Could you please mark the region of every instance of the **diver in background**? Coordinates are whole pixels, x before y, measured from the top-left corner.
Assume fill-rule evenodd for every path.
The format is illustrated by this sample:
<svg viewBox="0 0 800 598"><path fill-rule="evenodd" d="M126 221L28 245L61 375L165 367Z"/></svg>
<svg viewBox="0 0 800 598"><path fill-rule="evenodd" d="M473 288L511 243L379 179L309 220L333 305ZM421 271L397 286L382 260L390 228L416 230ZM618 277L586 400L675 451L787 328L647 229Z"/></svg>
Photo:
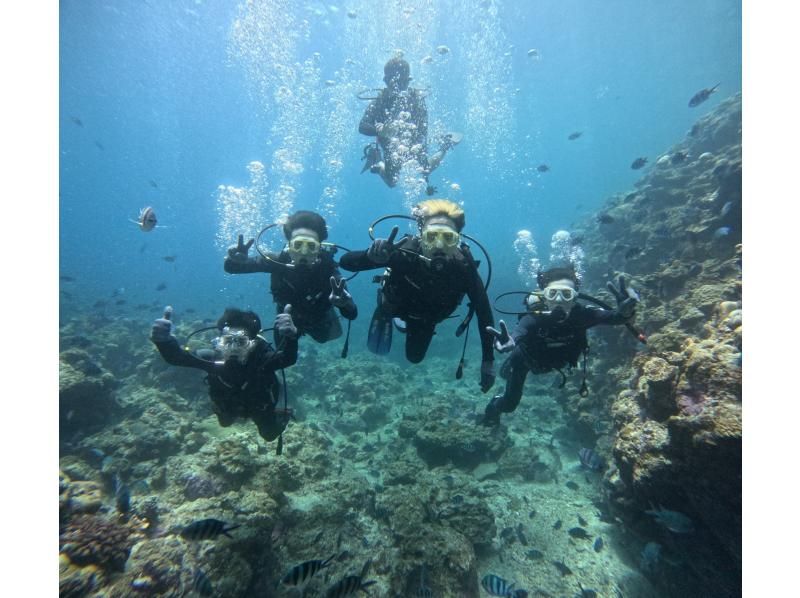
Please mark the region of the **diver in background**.
<svg viewBox="0 0 800 598"><path fill-rule="evenodd" d="M259 333L262 322L254 312L227 308L216 324L219 334L212 342L212 347L195 351L181 348L172 331L172 307L167 307L162 318L156 319L152 326L151 339L166 362L172 365L200 369L206 372L212 408L221 427L228 427L239 417L252 419L264 440L273 441L281 435L291 416L290 410L276 408L282 392L275 371L296 364L298 350L297 331L290 314L291 306L286 306L285 312L276 315L275 326L282 342L276 351Z"/></svg>
<svg viewBox="0 0 800 598"><path fill-rule="evenodd" d="M438 167L449 149L460 142L461 134L449 133L445 135L437 152L428 158L427 151L427 135L428 123L427 110L422 92L408 86L411 79L409 63L398 56L388 61L384 67L384 81L387 87L379 91L378 96L370 102L359 124L359 132L364 135L374 136L378 139L364 148L364 157L367 161L362 172L369 168L372 173L379 174L389 187L395 187L402 165L413 158L421 166L426 183L430 173ZM432 196L437 190L428 184L426 192Z"/></svg>
<svg viewBox="0 0 800 598"><path fill-rule="evenodd" d="M270 287L279 314L287 304L293 305L293 318L300 334L308 334L316 341L322 343L338 338L342 335L342 328L334 307L348 320L354 320L357 316L357 308L350 294L333 258L333 252L323 249L322 244L328 237L326 222L320 215L309 211L299 211L289 217L282 229L289 245L278 254L268 254L269 260L261 256L250 258L248 252L254 241L243 242L243 236L239 235L237 245L229 248L224 263L225 271L232 274L263 272L271 274Z"/></svg>
<svg viewBox="0 0 800 598"><path fill-rule="evenodd" d="M420 229L420 236L405 235L398 243L393 243L399 229L395 225L388 239L375 239L367 251L350 251L341 258L340 264L343 269L355 272L383 267L387 268L378 293L378 302L370 326L368 346L371 351L378 354L389 353L393 322L406 334L405 354L410 363L419 363L424 357L434 334L436 325L451 315L466 295L477 313L483 354L480 383L483 393L490 389L495 380L492 337L487 328L493 325L493 316L484 285L478 272L478 267L467 245L460 242L465 220L464 212L453 202L441 198L420 202L412 212Z"/></svg>
<svg viewBox="0 0 800 598"><path fill-rule="evenodd" d="M486 407L482 423L488 426L499 425L500 413L510 413L516 409L521 399L525 380L528 373L540 374L558 370L563 375L562 386L567 380L560 368L576 367L579 357L584 354L584 379L580 394L587 392L585 381L586 369L587 329L600 324L612 325L627 324L634 316L639 297L632 288L626 287L624 278L620 276L618 290L609 282L609 289L618 301L616 310L601 309L577 303L579 282L572 265L565 267L557 267L538 272L537 281L542 293L538 294L531 293L526 300L529 312L520 319L513 334L509 335L505 322L500 320L500 331L493 328L486 329L495 337L495 348L500 352L512 352L500 370L507 382L504 394L493 397Z"/></svg>

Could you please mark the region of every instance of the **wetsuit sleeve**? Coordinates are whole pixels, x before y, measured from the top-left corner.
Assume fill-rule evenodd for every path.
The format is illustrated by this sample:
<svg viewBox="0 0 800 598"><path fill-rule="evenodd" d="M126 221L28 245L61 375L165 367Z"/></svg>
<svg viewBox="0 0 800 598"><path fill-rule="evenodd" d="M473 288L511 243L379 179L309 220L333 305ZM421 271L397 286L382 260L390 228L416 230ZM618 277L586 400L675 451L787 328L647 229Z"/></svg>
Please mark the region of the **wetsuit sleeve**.
<svg viewBox="0 0 800 598"><path fill-rule="evenodd" d="M292 339L283 337L279 350L274 351L270 351L267 355L264 366L271 368L276 370L292 366L296 363L298 354L298 343L297 338Z"/></svg>
<svg viewBox="0 0 800 598"><path fill-rule="evenodd" d="M585 308L586 326L588 328L597 325L617 325L626 323L627 319L620 314L619 314L617 310L609 310L590 307Z"/></svg>
<svg viewBox="0 0 800 598"><path fill-rule="evenodd" d="M177 340L174 337L169 340L164 342L153 342L165 361L171 365L201 369L211 374L215 370L216 365L206 360L201 359L192 352L187 351L181 348Z"/></svg>
<svg viewBox="0 0 800 598"><path fill-rule="evenodd" d="M259 255L260 256L249 258L245 262L232 260L226 255L224 262L224 268L225 272L233 274L254 273L260 272L267 273L272 273L276 270L277 266L265 259L263 256ZM276 254L269 254L272 259L279 261L279 256Z"/></svg>
<svg viewBox="0 0 800 598"><path fill-rule="evenodd" d="M490 303L485 289L476 267L472 266L471 270L467 294L474 308L478 319L478 323L481 341L482 357L482 361L494 361L493 344L493 337L486 329L487 326L494 327L494 321Z"/></svg>
<svg viewBox="0 0 800 598"><path fill-rule="evenodd" d="M383 266L374 264L367 256L367 250L359 250L357 251L349 251L343 255L339 262L339 266L345 270L352 272L356 272L378 268Z"/></svg>
<svg viewBox="0 0 800 598"><path fill-rule="evenodd" d="M343 317L349 320L353 320L357 318L358 312L357 307L351 295L350 299L343 306L338 308ZM336 278L337 282L343 278L338 268L334 267L332 276Z"/></svg>
<svg viewBox="0 0 800 598"><path fill-rule="evenodd" d="M371 101L364 113L359 125L359 132L364 135L373 136L377 136L377 132L376 125L381 114L382 110L382 94L376 99Z"/></svg>
<svg viewBox="0 0 800 598"><path fill-rule="evenodd" d="M519 321L512 334L513 339L517 343L522 339L531 334L537 323L535 318L529 314L525 314Z"/></svg>

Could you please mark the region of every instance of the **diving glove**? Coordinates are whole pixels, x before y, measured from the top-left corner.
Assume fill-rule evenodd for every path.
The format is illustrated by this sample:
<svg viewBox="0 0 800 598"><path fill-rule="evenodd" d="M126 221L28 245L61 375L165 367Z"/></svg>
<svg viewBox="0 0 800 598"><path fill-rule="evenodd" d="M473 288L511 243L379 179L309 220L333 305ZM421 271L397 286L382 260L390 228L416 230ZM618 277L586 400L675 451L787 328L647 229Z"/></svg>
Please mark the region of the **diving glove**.
<svg viewBox="0 0 800 598"><path fill-rule="evenodd" d="M341 308L347 305L350 301L352 296L346 289L346 282L344 278L338 280L332 276L330 278L331 292L329 296L329 300L332 305L338 308Z"/></svg>
<svg viewBox="0 0 800 598"><path fill-rule="evenodd" d="M295 339L298 333L296 326L295 326L291 317L291 305L287 304L284 309L283 313L277 315L275 319L274 326L279 336L284 338Z"/></svg>
<svg viewBox="0 0 800 598"><path fill-rule="evenodd" d="M500 326L500 330L487 326L486 330L495 337L494 346L495 350L502 353L508 352L514 349L515 345L514 339L509 335L507 326L503 320L500 320L499 324Z"/></svg>
<svg viewBox="0 0 800 598"><path fill-rule="evenodd" d="M247 262L249 249L254 244L254 239L250 239L247 243L244 243L242 233L238 237L238 241L236 246L231 246L227 251L228 255L228 259L234 262L241 263Z"/></svg>
<svg viewBox="0 0 800 598"><path fill-rule="evenodd" d="M390 257L394 250L394 240L399 231L399 227L394 225L388 239L375 239L370 247L367 251L367 257L373 264L380 265L386 265L388 262Z"/></svg>
<svg viewBox="0 0 800 598"><path fill-rule="evenodd" d="M163 317L155 320L152 327L151 336L151 340L156 343L161 343L170 341L173 337L172 332L172 326L173 324L171 320L173 310L171 306L167 306L164 311Z"/></svg>
<svg viewBox="0 0 800 598"><path fill-rule="evenodd" d="M618 279L619 289L610 281L606 284L609 291L615 298L617 302L617 312L626 320L632 318L635 314L636 306L640 300L638 293L631 287L627 286L623 275L620 275Z"/></svg>
<svg viewBox="0 0 800 598"><path fill-rule="evenodd" d="M496 377L493 361L482 361L481 368L480 387L482 392L487 392L494 384Z"/></svg>

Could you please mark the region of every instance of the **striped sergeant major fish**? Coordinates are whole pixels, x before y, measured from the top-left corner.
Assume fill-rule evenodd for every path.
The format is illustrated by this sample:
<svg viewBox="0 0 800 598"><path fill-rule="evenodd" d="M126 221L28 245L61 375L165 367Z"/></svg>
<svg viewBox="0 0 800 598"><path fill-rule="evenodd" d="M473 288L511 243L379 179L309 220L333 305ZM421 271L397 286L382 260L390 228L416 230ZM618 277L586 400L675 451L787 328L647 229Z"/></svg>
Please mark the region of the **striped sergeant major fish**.
<svg viewBox="0 0 800 598"><path fill-rule="evenodd" d="M230 538L233 538L228 532L240 527L239 524L229 526L226 522L212 518L208 518L193 522L185 527L179 534L185 539L195 541L213 539L222 534Z"/></svg>
<svg viewBox="0 0 800 598"><path fill-rule="evenodd" d="M513 590L515 583L509 584L505 579L493 574L486 574L481 581L481 585L486 592L493 596L508 597L514 595Z"/></svg>
<svg viewBox="0 0 800 598"><path fill-rule="evenodd" d="M322 560L308 560L292 567L278 582L278 586L283 585L289 587L302 587L306 585L314 575L323 569L329 566L335 555L331 555L328 559Z"/></svg>
<svg viewBox="0 0 800 598"><path fill-rule="evenodd" d="M369 581L364 581L371 564L371 559L368 559L363 567L360 575L355 575L347 576L328 588L325 594L325 598L341 598L353 595L361 591L365 591L367 587L377 583L375 580Z"/></svg>

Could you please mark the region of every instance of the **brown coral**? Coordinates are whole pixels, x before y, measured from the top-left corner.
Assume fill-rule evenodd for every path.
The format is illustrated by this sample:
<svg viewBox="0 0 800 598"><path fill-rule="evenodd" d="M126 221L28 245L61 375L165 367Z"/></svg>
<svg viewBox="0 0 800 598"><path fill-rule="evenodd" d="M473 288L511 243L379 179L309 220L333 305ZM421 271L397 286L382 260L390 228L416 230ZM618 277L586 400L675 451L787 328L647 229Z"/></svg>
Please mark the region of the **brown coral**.
<svg viewBox="0 0 800 598"><path fill-rule="evenodd" d="M81 515L73 518L66 526L60 537L60 551L69 557L70 561L79 565L87 565L94 564L103 567L122 571L132 546L131 531L128 527L97 516Z"/></svg>

